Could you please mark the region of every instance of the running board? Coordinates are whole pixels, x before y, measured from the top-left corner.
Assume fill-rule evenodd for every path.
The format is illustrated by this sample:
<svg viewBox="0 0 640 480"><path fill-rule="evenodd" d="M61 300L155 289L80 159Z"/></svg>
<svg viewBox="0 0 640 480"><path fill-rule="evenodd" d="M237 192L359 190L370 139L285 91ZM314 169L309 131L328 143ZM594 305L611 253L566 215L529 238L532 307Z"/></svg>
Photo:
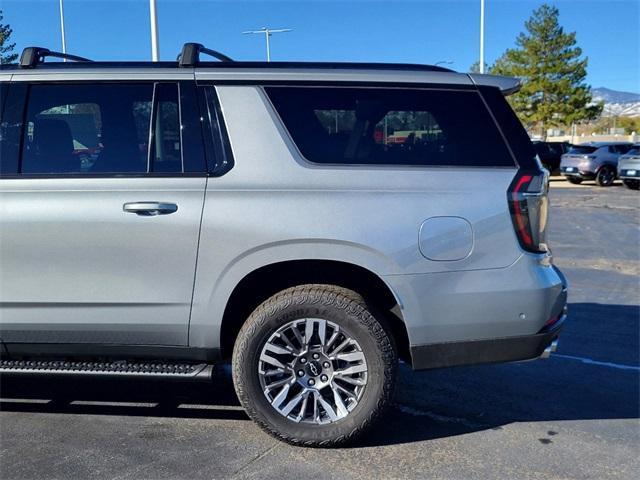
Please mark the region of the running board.
<svg viewBox="0 0 640 480"><path fill-rule="evenodd" d="M206 380L211 379L214 365L203 363L196 364L184 363L171 363L116 361L108 362L67 361L57 360L48 361L36 360L13 360L1 359L0 364L0 374L52 374L75 375L96 375L151 378L177 378Z"/></svg>

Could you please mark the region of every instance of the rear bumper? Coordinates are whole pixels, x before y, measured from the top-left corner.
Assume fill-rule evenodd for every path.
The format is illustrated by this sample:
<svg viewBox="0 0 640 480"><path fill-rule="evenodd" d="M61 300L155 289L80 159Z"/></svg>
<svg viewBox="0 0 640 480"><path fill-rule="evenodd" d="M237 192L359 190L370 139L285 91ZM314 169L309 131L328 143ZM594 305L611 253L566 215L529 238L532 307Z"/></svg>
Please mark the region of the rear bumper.
<svg viewBox="0 0 640 480"><path fill-rule="evenodd" d="M561 173L566 177L579 178L585 180L591 180L596 177L596 173L586 170L580 170L576 167L561 167ZM568 170L572 168L574 170Z"/></svg>
<svg viewBox="0 0 640 480"><path fill-rule="evenodd" d="M544 329L537 334L521 336L459 342L451 342L418 346L411 347L412 366L416 370L480 364L509 362L534 359L545 356L545 350L558 338L566 317L566 312L550 328Z"/></svg>
<svg viewBox="0 0 640 480"><path fill-rule="evenodd" d="M620 179L633 180L640 180L640 168L638 169L621 169L619 172L618 176Z"/></svg>
<svg viewBox="0 0 640 480"><path fill-rule="evenodd" d="M508 268L485 271L440 273L436 276L432 275L402 276L393 286L402 304L402 312L409 338L413 369L423 369L524 360L538 358L558 335L566 316L568 283L561 271L554 266L541 266L542 256L523 255L520 260Z"/></svg>

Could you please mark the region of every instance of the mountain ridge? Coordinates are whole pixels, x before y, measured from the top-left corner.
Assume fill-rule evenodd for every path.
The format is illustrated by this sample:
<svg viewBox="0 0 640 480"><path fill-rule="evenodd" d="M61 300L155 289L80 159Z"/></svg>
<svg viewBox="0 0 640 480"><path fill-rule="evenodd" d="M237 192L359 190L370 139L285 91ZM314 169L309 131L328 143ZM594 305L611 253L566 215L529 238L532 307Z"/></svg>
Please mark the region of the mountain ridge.
<svg viewBox="0 0 640 480"><path fill-rule="evenodd" d="M613 90L605 87L592 88L592 93L594 102L602 101L604 104L602 115L606 117L615 116L633 117L640 116L640 94L631 92Z"/></svg>

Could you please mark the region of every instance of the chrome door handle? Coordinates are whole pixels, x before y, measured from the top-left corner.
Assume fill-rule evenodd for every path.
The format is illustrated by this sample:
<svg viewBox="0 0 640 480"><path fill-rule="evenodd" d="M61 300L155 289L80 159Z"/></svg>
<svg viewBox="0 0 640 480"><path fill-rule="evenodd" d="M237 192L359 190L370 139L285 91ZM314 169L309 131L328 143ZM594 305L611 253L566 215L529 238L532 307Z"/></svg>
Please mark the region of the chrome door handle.
<svg viewBox="0 0 640 480"><path fill-rule="evenodd" d="M123 204L123 211L125 212L134 213L141 216L150 216L165 215L173 213L178 210L178 206L172 203L158 202L132 202Z"/></svg>

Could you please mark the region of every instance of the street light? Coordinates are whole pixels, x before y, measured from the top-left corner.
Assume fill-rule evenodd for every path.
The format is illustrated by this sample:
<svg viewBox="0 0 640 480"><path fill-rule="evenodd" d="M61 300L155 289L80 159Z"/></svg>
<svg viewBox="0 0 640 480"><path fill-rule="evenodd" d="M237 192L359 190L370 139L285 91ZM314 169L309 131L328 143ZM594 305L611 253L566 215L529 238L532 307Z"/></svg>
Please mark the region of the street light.
<svg viewBox="0 0 640 480"><path fill-rule="evenodd" d="M441 60L443 61L439 61L434 64L436 66L443 64L450 65L454 63L452 60Z"/></svg>
<svg viewBox="0 0 640 480"><path fill-rule="evenodd" d="M156 0L149 0L150 26L151 43L152 57L152 61L157 62L159 59L159 39L158 32L157 17Z"/></svg>
<svg viewBox="0 0 640 480"><path fill-rule="evenodd" d="M292 31L292 29L269 29L268 27L264 27L259 30L245 31L241 34L264 34L266 42L266 50L267 62L270 62L270 36L275 33L283 33Z"/></svg>
<svg viewBox="0 0 640 480"><path fill-rule="evenodd" d="M484 67L485 63L484 58L484 34L485 12L485 0L480 0L480 48L479 69L479 73L482 74L484 73Z"/></svg>
<svg viewBox="0 0 640 480"><path fill-rule="evenodd" d="M64 11L63 0L59 0L60 23L61 29L62 51L63 54L66 54L66 45L65 30L64 15ZM63 58L63 62L66 62L66 58Z"/></svg>

